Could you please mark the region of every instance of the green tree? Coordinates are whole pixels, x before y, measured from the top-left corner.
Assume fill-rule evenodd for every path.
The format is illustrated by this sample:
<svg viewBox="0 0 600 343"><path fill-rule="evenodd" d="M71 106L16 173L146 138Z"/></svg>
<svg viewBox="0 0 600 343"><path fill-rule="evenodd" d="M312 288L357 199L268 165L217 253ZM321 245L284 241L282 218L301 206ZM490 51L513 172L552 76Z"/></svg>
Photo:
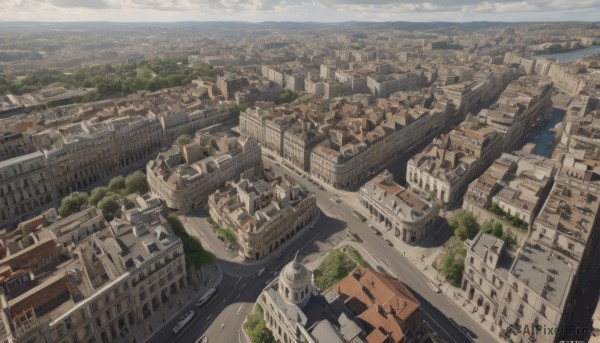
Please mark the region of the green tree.
<svg viewBox="0 0 600 343"><path fill-rule="evenodd" d="M297 93L287 89L285 89L280 95L279 99L279 103L289 103L295 100L299 97L299 93Z"/></svg>
<svg viewBox="0 0 600 343"><path fill-rule="evenodd" d="M180 147L181 147L190 143L191 141L191 139L189 135L187 134L182 134L176 139L175 143Z"/></svg>
<svg viewBox="0 0 600 343"><path fill-rule="evenodd" d="M475 237L479 230L479 225L471 213L467 211L463 210L457 210L450 219L449 224L454 231L455 236L462 240L471 239Z"/></svg>
<svg viewBox="0 0 600 343"><path fill-rule="evenodd" d="M320 290L326 290L342 279L352 271L356 267L356 263L344 253L338 249L330 250L319 266L314 272L315 284Z"/></svg>
<svg viewBox="0 0 600 343"><path fill-rule="evenodd" d="M58 211L61 217L66 217L80 211L82 206L88 202L89 197L87 193L83 192L75 192L62 199L61 205Z"/></svg>
<svg viewBox="0 0 600 343"><path fill-rule="evenodd" d="M122 192L126 187L125 181L126 181L125 177L121 176L117 176L113 178L109 182L108 186L109 190L115 192Z"/></svg>
<svg viewBox="0 0 600 343"><path fill-rule="evenodd" d="M121 197L115 193L109 193L101 200L100 200L97 207L101 210L105 219L109 221L113 219L114 215L119 208L118 201Z"/></svg>
<svg viewBox="0 0 600 343"><path fill-rule="evenodd" d="M456 240L453 244L450 245L448 251L444 253L436 263L435 267L446 279L455 285L460 285L464 268L464 262L466 255L466 250L461 241Z"/></svg>
<svg viewBox="0 0 600 343"><path fill-rule="evenodd" d="M254 312L248 316L246 320L243 325L243 329L248 335L250 339L253 343L274 343L275 341L274 337L271 331L267 329L262 307L257 304Z"/></svg>
<svg viewBox="0 0 600 343"><path fill-rule="evenodd" d="M100 200L102 200L109 191L108 187L102 186L94 188L91 192L88 200L89 204L96 206L97 206Z"/></svg>
<svg viewBox="0 0 600 343"><path fill-rule="evenodd" d="M147 181L146 174L140 171L136 171L128 176L125 181L125 188L127 194L132 194L136 192L140 194L144 194L148 192L149 189Z"/></svg>

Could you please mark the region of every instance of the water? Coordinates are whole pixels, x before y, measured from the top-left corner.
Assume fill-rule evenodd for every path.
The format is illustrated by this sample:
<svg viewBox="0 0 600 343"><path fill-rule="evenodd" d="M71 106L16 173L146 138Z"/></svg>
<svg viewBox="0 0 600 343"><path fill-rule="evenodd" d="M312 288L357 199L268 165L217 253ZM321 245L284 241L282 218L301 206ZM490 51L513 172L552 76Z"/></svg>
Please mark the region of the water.
<svg viewBox="0 0 600 343"><path fill-rule="evenodd" d="M547 58L556 58L558 62L567 62L572 60L576 60L589 55L600 52L600 45L590 47L569 52L557 53L553 54L537 55L534 57Z"/></svg>
<svg viewBox="0 0 600 343"><path fill-rule="evenodd" d="M551 158L554 147L554 140L556 133L554 129L556 125L562 121L565 115L565 111L561 109L555 108L549 110L539 122L537 127L533 130L531 135L528 137L527 141L536 144L535 150L535 154L546 157Z"/></svg>

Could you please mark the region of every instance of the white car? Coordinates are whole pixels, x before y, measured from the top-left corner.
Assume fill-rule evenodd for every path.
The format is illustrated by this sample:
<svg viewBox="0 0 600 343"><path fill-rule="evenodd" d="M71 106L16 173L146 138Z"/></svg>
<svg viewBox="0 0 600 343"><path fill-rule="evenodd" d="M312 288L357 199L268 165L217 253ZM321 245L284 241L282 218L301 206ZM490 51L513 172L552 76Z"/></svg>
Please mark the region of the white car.
<svg viewBox="0 0 600 343"><path fill-rule="evenodd" d="M258 272L257 275L258 277L259 275L259 277L265 273L266 271L266 267L261 268Z"/></svg>

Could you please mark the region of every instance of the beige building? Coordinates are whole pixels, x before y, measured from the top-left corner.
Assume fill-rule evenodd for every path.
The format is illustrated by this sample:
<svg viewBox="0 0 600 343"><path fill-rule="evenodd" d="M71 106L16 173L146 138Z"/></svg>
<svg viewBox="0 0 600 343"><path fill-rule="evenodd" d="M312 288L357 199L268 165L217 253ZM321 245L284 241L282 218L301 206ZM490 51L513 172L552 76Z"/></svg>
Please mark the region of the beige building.
<svg viewBox="0 0 600 343"><path fill-rule="evenodd" d="M183 246L180 239L161 223L162 206L159 199L146 196L131 195L127 200L134 206L121 209L111 227L97 218L97 211L92 208L59 221L49 227L44 227L44 219L32 221L20 227L17 232L2 237L2 276L0 284L3 290L0 301L3 342L121 342L129 339L128 334L162 306L167 306L168 299L186 285ZM97 224L96 231L79 230L80 225L92 227ZM78 235L77 239L68 239L74 234ZM54 233L63 233L57 238Z"/></svg>
<svg viewBox="0 0 600 343"><path fill-rule="evenodd" d="M208 200L209 212L214 221L221 226L231 228L237 235L240 257L246 260L257 260L263 258L275 250L282 244L307 226L316 214L317 208L315 195L308 192L289 176L274 178L268 174L263 178L242 178L238 181L229 183L225 188L221 189L210 195Z"/></svg>
<svg viewBox="0 0 600 343"><path fill-rule="evenodd" d="M466 241L467 254L465 258L465 264L462 279L462 285L463 297L471 302L471 306L477 306L481 314L494 322L499 314L498 309L502 302L502 297L507 286L508 274L515 257L508 252L504 241L490 234L479 232L475 238Z"/></svg>
<svg viewBox="0 0 600 343"><path fill-rule="evenodd" d="M20 221L37 214L43 210L55 205L58 200L58 196L52 173L47 161L40 151L6 160L0 162L0 227L12 228Z"/></svg>
<svg viewBox="0 0 600 343"><path fill-rule="evenodd" d="M503 145L503 136L496 131L482 123L477 118L468 118L465 122L448 134L437 138L423 151L411 158L408 163L406 179L412 190L419 190L440 200L443 206L453 205L466 191L469 183L479 176L501 154Z"/></svg>
<svg viewBox="0 0 600 343"><path fill-rule="evenodd" d="M400 108L395 110L390 108L374 115L382 120L367 132L367 122L354 119L350 119L340 129L330 130L330 139L312 149L310 167L312 176L336 188L349 188L368 177L380 171L391 160L406 149L423 141L435 134L444 127L447 115L445 107L434 104L431 109L418 106L409 109Z"/></svg>
<svg viewBox="0 0 600 343"><path fill-rule="evenodd" d="M261 165L261 149L256 139L249 137L234 137L204 132L199 132L193 142L181 147L175 145L170 149L159 153L156 159L147 163L147 177L150 191L160 197L170 209L185 213L201 207L205 206L209 195L216 190L224 186L226 182L237 178L242 172L252 169L258 170Z"/></svg>
<svg viewBox="0 0 600 343"><path fill-rule="evenodd" d="M17 132L4 131L0 131L0 161L2 161L20 156L26 154L33 153L35 150L32 140L31 135L23 133Z"/></svg>
<svg viewBox="0 0 600 343"><path fill-rule="evenodd" d="M358 195L360 203L373 215L377 221L383 223L387 230L393 230L395 237L409 244L416 244L431 233L431 229L437 218L439 213L440 207L437 201L428 201L419 195L411 191L404 188L393 181L393 176L387 169L360 188Z"/></svg>
<svg viewBox="0 0 600 343"><path fill-rule="evenodd" d="M470 184L464 198L462 208L473 213L480 223L488 219L500 220L505 227L512 225L501 217L491 212L490 208L493 204L498 212L498 208L506 215L518 218L523 222L521 230L526 230L530 228L550 190L555 175L559 167L558 162L539 156L516 151L513 155L505 153L499 158L480 176Z"/></svg>
<svg viewBox="0 0 600 343"><path fill-rule="evenodd" d="M507 88L503 91L499 99L488 109L484 109L479 112L478 116L485 119L487 125L497 130L504 135L504 151L509 152L519 148L529 131L537 121L551 105L551 100L552 92L554 88L552 83L547 77L531 76L524 76L510 83Z"/></svg>

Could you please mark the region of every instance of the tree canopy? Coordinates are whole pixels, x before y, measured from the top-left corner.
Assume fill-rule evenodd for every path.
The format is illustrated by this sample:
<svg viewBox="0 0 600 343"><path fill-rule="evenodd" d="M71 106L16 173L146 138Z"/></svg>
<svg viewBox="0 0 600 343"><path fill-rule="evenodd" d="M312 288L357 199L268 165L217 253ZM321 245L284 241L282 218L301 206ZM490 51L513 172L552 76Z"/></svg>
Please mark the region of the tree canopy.
<svg viewBox="0 0 600 343"><path fill-rule="evenodd" d="M108 189L111 191L116 192L121 192L126 188L125 177L124 177L120 175L111 179L108 185Z"/></svg>
<svg viewBox="0 0 600 343"><path fill-rule="evenodd" d="M61 205L58 211L61 217L66 217L80 211L82 206L88 202L89 197L87 193L83 192L75 192L62 199Z"/></svg>
<svg viewBox="0 0 600 343"><path fill-rule="evenodd" d="M257 304L254 312L248 316L243 326L244 330L252 342L253 343L274 343L275 341L274 337L272 333L266 326L266 322L264 318L263 310L261 306Z"/></svg>
<svg viewBox="0 0 600 343"><path fill-rule="evenodd" d="M463 210L457 210L450 219L449 222L450 227L454 230L454 235L463 241L467 239L471 239L475 237L479 230L479 225L471 213L467 211Z"/></svg>
<svg viewBox="0 0 600 343"><path fill-rule="evenodd" d="M127 194L131 194L135 193L144 194L148 192L149 188L147 181L146 174L140 171L136 171L128 176L125 180L125 189Z"/></svg>
<svg viewBox="0 0 600 343"><path fill-rule="evenodd" d="M114 215L119 208L118 202L121 198L119 194L113 193L109 193L99 201L97 207L101 210L103 215L105 219L109 221L113 219Z"/></svg>
<svg viewBox="0 0 600 343"><path fill-rule="evenodd" d="M109 192L109 188L105 186L95 187L91 192L90 195L88 202L92 205L97 206L100 201Z"/></svg>
<svg viewBox="0 0 600 343"><path fill-rule="evenodd" d="M180 147L190 143L191 141L191 139L189 135L187 134L182 134L176 139L175 143Z"/></svg>

